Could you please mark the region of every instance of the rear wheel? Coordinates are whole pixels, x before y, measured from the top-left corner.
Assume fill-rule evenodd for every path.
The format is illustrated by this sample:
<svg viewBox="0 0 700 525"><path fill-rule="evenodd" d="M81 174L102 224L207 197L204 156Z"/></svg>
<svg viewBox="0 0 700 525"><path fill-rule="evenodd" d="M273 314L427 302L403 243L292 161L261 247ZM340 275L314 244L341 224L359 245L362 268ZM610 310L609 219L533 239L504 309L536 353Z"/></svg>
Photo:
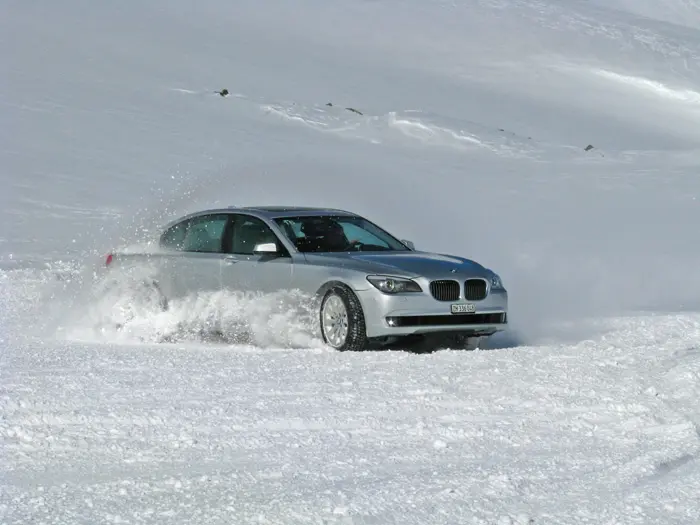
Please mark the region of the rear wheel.
<svg viewBox="0 0 700 525"><path fill-rule="evenodd" d="M126 305L123 305L121 309L125 317L123 320L125 324L139 317L144 317L166 311L168 308L168 302L158 285L154 282L145 280L139 284L134 285L134 287L126 297Z"/></svg>
<svg viewBox="0 0 700 525"><path fill-rule="evenodd" d="M120 331L136 319L150 317L168 309L168 302L157 283L148 279L134 279L127 275L115 275L110 278L103 280L93 292L95 300L92 309L99 318L98 322L100 327Z"/></svg>
<svg viewBox="0 0 700 525"><path fill-rule="evenodd" d="M153 311L160 312L168 310L168 303L167 299L156 282L144 280L137 288L132 295L133 300L147 309Z"/></svg>
<svg viewBox="0 0 700 525"><path fill-rule="evenodd" d="M366 349L368 342L364 314L360 303L355 294L346 287L338 285L327 291L322 300L320 310L320 323L322 338L325 343L338 350L360 351Z"/></svg>

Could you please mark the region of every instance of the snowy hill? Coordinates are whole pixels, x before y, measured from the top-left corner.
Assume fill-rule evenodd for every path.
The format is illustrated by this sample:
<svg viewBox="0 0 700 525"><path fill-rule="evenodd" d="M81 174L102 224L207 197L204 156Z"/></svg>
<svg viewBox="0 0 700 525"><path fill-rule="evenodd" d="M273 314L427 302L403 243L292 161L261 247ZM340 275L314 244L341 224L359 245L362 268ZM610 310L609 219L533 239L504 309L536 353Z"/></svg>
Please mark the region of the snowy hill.
<svg viewBox="0 0 700 525"><path fill-rule="evenodd" d="M700 32L700 3L686 0L482 0L280 1L104 3L71 0L60 3L8 2L0 15L2 52L0 174L0 450L5 470L0 487L2 523L489 523L695 523L700 521L700 345ZM423 249L473 257L498 270L510 292L512 329L485 351L414 355L402 352L335 353L322 346L292 292L251 301L233 294L193 298L161 316L139 315L123 333L113 332L93 275L109 248L136 241L171 218L204 206L282 203L343 207L366 215ZM202 340L198 333L213 312L252 324L254 344Z"/></svg>

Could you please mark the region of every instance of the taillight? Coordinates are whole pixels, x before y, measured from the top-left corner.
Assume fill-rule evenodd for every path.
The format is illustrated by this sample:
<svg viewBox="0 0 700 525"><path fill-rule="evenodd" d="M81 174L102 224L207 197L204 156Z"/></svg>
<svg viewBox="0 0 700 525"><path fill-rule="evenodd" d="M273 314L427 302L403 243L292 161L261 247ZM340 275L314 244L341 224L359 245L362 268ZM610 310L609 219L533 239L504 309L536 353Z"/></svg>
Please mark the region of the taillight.
<svg viewBox="0 0 700 525"><path fill-rule="evenodd" d="M114 254L110 253L106 256L105 265L105 266L109 266L112 263L113 259L113 255Z"/></svg>

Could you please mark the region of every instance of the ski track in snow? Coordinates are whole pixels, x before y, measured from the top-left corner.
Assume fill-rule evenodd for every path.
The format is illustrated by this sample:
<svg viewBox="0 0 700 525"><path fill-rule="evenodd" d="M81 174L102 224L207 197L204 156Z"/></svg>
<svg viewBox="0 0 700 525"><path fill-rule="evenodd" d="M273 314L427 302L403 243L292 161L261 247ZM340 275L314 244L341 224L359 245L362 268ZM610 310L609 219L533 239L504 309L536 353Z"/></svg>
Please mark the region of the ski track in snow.
<svg viewBox="0 0 700 525"><path fill-rule="evenodd" d="M428 147L449 149L467 154L482 151L504 159L539 161L549 163L589 163L603 160L607 163L627 163L639 161L641 157L648 157L650 161L662 163L671 161L675 166L687 156L694 164L697 150L665 151L633 150L619 150L596 147L594 151L587 153L582 145L554 143L523 135L505 129L460 119L452 125L448 117L428 114L420 110L390 111L384 114L354 114L344 106L306 105L293 102L281 103L269 103L254 100L244 94L233 93L226 96L234 103L252 104L266 116L275 117L284 123L302 126L320 132L385 146L411 146L418 144ZM700 94L690 90L675 90L656 81L595 69L591 74L683 103L695 104L695 96ZM174 92L217 97L214 90L193 90L181 88L171 88ZM580 76L585 76L585 68L579 67L552 65L554 69L573 71ZM456 125L469 126L460 128Z"/></svg>
<svg viewBox="0 0 700 525"><path fill-rule="evenodd" d="M502 128L489 130L487 126L471 123L473 128L481 129L480 134L435 123L430 120L442 121L444 117L430 117L420 118L422 112L418 110L390 111L384 114L372 115L358 109L362 114L353 113L350 108L339 105L322 105L312 106L292 102L284 103L269 103L254 100L250 97L239 93L232 93L223 98L232 98L234 102L254 104L266 115L277 117L282 121L301 125L319 131L378 144L404 139L428 146L450 148L467 152L482 149L497 155L512 158L536 158L543 153L544 147L537 148L530 137L521 137ZM215 90L195 90L180 88L171 88L174 92L203 96L221 96L215 94Z"/></svg>
<svg viewBox="0 0 700 525"><path fill-rule="evenodd" d="M700 92L688 89L674 89L660 82L636 76L622 74L604 70L594 70L593 73L600 76L625 85L628 85L642 91L672 101L685 103L691 106L696 106L700 105Z"/></svg>

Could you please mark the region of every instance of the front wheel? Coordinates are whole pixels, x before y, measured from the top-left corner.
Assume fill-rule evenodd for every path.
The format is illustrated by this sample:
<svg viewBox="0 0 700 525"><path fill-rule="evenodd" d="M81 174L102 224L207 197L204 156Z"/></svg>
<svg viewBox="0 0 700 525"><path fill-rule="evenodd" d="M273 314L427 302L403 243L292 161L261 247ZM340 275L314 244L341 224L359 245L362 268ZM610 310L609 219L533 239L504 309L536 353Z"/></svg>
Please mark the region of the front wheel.
<svg viewBox="0 0 700 525"><path fill-rule="evenodd" d="M362 307L356 295L349 289L343 286L335 286L326 292L321 303L320 312L320 324L323 341L335 349L343 351L358 351L363 350L367 347L368 341L366 334L366 326Z"/></svg>

